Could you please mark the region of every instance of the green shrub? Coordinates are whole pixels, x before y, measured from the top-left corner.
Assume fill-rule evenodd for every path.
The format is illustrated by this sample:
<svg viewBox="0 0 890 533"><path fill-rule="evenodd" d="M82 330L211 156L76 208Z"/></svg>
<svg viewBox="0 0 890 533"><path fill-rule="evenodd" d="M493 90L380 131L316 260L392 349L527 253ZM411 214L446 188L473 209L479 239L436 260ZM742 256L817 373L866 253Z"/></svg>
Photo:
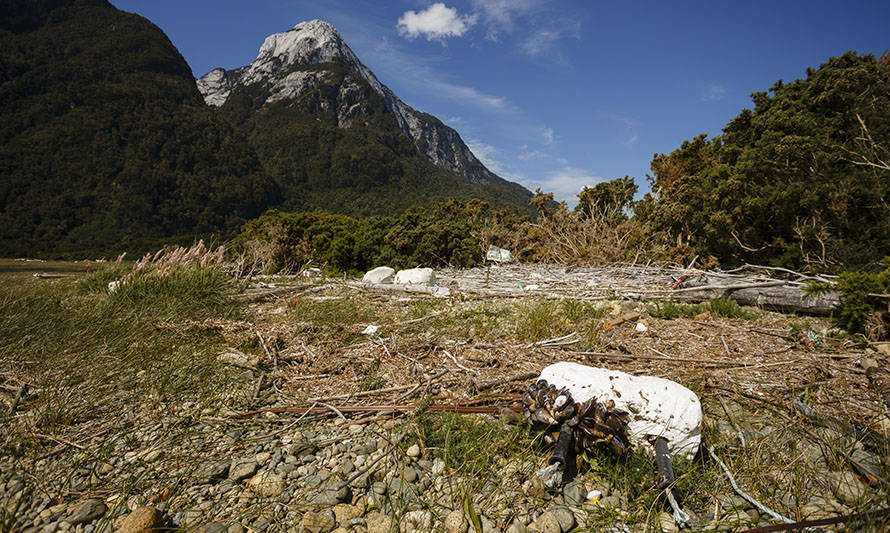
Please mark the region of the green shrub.
<svg viewBox="0 0 890 533"><path fill-rule="evenodd" d="M745 319L753 319L756 315L741 308L737 301L730 298L716 298L709 301L706 308L714 317Z"/></svg>
<svg viewBox="0 0 890 533"><path fill-rule="evenodd" d="M704 312L709 312L711 316L715 317L745 319L753 319L756 315L741 308L737 302L730 298L715 298L706 302L695 304L680 304L670 301L658 302L646 308L650 315L656 318L667 320L672 320L680 318L692 318Z"/></svg>
<svg viewBox="0 0 890 533"><path fill-rule="evenodd" d="M890 329L890 309L887 294L890 294L890 256L881 261L882 270L874 272L851 271L840 274L835 283L812 283L807 288L809 293L816 294L838 290L841 294L840 304L832 311L833 322L839 327L853 334L863 334L871 340L886 340Z"/></svg>
<svg viewBox="0 0 890 533"><path fill-rule="evenodd" d="M656 154L651 164L651 192L633 206L636 214L656 230L663 230L693 246L702 257L714 256L722 263L746 263L826 270L838 270L872 263L890 252L890 205L886 201L890 188L887 169L867 163L870 155L881 147L862 141L887 139L890 134L890 54L880 58L850 52L831 58L817 69L807 68L805 78L786 83L779 79L768 91L752 93L754 109L745 109L725 126L722 135L710 140L703 134L683 143L670 154Z"/></svg>
<svg viewBox="0 0 890 533"><path fill-rule="evenodd" d="M518 219L507 211L490 211L488 204L474 200L464 204L454 201L444 202L432 208L414 207L399 215L356 218L324 212L300 213L285 213L273 210L246 224L237 242L247 260L268 273L297 270L307 263L322 265L335 272L358 273L384 264L398 269L421 266L438 267L471 267L481 263L489 240L484 229L507 221L512 224Z"/></svg>

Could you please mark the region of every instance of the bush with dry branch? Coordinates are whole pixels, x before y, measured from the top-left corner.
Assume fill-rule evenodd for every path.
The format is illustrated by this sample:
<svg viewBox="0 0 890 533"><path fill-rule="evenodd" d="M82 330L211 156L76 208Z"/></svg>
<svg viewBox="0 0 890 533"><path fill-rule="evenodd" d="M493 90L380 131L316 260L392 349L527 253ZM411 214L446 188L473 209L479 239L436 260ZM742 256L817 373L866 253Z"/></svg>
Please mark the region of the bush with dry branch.
<svg viewBox="0 0 890 533"><path fill-rule="evenodd" d="M583 212L569 210L564 202L554 207L538 207L541 217L537 223L527 225L524 249L531 251L523 258L533 261L573 264L601 265L619 263L685 263L692 255L692 250L687 246L675 243L666 233L654 231L650 226L625 214L619 205L592 204ZM552 194L542 194L536 195L538 205L543 206L553 199Z"/></svg>

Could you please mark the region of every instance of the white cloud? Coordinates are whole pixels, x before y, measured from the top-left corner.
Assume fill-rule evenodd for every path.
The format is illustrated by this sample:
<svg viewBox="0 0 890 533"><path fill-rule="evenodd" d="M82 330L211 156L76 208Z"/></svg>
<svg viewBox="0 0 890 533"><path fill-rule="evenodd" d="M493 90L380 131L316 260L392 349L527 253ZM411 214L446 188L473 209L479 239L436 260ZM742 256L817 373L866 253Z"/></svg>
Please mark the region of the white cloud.
<svg viewBox="0 0 890 533"><path fill-rule="evenodd" d="M442 40L449 37L460 37L474 25L477 19L476 15L458 15L456 8L447 8L444 3L436 3L421 11L405 11L398 20L397 27L400 34L412 39L423 35L428 40Z"/></svg>
<svg viewBox="0 0 890 533"><path fill-rule="evenodd" d="M519 48L526 54L532 56L548 55L552 59L561 62L562 56L559 51L559 42L567 37L579 38L581 26L578 15L564 5L547 0L472 0L473 8L479 13L486 30L486 37L493 41L499 41L502 34L521 34Z"/></svg>
<svg viewBox="0 0 890 533"><path fill-rule="evenodd" d="M628 139L623 143L626 148L630 148L638 141L639 137L636 133Z"/></svg>
<svg viewBox="0 0 890 533"><path fill-rule="evenodd" d="M541 181L540 187L545 192L553 192L554 196L557 201L566 201L571 208L578 202L577 195L584 186L592 187L598 183L606 181L606 179L580 168L567 166L563 168L549 173L545 179Z"/></svg>
<svg viewBox="0 0 890 533"><path fill-rule="evenodd" d="M538 0L473 0L474 8L481 12L487 27L487 38L497 41L500 33L506 31L512 31L518 17L527 16L545 3Z"/></svg>
<svg viewBox="0 0 890 533"><path fill-rule="evenodd" d="M720 84L712 84L705 85L701 99L704 101L718 101L722 99L727 91L726 87Z"/></svg>
<svg viewBox="0 0 890 533"><path fill-rule="evenodd" d="M519 148L523 151L517 155L518 160L526 161L545 157L545 154L543 152L535 150L528 150L528 146L524 146Z"/></svg>
<svg viewBox="0 0 890 533"><path fill-rule="evenodd" d="M543 127L542 133L544 140L547 145L552 145L555 141L555 135L553 129L549 127Z"/></svg>
<svg viewBox="0 0 890 533"><path fill-rule="evenodd" d="M500 112L512 110L512 108L506 99L503 97L488 95L472 87L448 83L448 82L432 80L426 80L424 85L432 90L432 92L445 96L450 99L455 100L478 107Z"/></svg>
<svg viewBox="0 0 890 533"><path fill-rule="evenodd" d="M499 151L493 146L476 139L471 138L467 138L465 142L475 156L490 170L495 173L500 175L504 171L504 167L495 158Z"/></svg>
<svg viewBox="0 0 890 533"><path fill-rule="evenodd" d="M445 80L435 69L436 58L427 55L419 57L408 54L399 43L384 38L366 52L369 59L367 63L385 84L390 80L397 80L415 90L423 92L426 96L450 100L490 112L505 113L515 112L516 108L504 97L488 94L470 86L456 84ZM460 118L455 116L454 124L460 125ZM399 90L390 85L398 95Z"/></svg>
<svg viewBox="0 0 890 533"><path fill-rule="evenodd" d="M523 42L521 46L523 51L532 56L537 56L552 50L557 42L562 36L561 31L551 28L541 28L536 31Z"/></svg>

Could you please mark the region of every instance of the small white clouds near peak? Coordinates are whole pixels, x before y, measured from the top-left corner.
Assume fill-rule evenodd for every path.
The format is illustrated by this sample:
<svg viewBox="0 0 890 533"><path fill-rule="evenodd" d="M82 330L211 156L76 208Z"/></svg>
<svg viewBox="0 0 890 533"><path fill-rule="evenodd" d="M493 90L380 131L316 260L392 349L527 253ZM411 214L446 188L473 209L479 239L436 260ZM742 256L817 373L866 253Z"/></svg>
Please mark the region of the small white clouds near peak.
<svg viewBox="0 0 890 533"><path fill-rule="evenodd" d="M505 98L486 94L472 87L454 84L442 81L432 80L434 81L427 81L425 85L437 93L450 99L457 101L490 111L505 112L514 110Z"/></svg>
<svg viewBox="0 0 890 533"><path fill-rule="evenodd" d="M498 154L498 150L493 146L473 138L467 138L465 142L472 152L488 169L497 174L501 174L504 170L503 165L495 158Z"/></svg>
<svg viewBox="0 0 890 533"><path fill-rule="evenodd" d="M718 101L722 99L727 91L726 87L724 85L712 83L713 84L708 84L703 88L701 99L704 101Z"/></svg>
<svg viewBox="0 0 890 533"><path fill-rule="evenodd" d="M487 29L487 38L497 41L500 33L512 31L517 19L533 12L538 9L545 3L540 0L473 0L472 3L477 11L481 12Z"/></svg>
<svg viewBox="0 0 890 533"><path fill-rule="evenodd" d="M546 154L540 151L536 150L531 150L527 145L523 145L519 147L521 151L517 155L518 160L526 161L544 158Z"/></svg>
<svg viewBox="0 0 890 533"><path fill-rule="evenodd" d="M559 44L564 38L579 38L580 34L580 24L576 22L567 22L558 26L544 27L540 27L530 34L521 45L521 49L529 56L540 56L544 55L554 57L560 60L560 55L558 54Z"/></svg>
<svg viewBox="0 0 890 533"><path fill-rule="evenodd" d="M397 27L400 34L412 39L423 35L427 40L443 40L450 37L460 37L470 29L475 23L477 18L476 14L468 15L458 15L457 8L449 8L443 3L434 3L426 9L421 11L406 11L398 18Z"/></svg>

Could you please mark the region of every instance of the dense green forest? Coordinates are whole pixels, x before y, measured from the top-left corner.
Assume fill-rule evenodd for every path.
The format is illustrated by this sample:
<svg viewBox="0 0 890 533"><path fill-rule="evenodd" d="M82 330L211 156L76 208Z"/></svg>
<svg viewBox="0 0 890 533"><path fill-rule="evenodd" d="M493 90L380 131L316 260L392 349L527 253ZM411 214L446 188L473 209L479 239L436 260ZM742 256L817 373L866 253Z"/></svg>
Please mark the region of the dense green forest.
<svg viewBox="0 0 890 533"><path fill-rule="evenodd" d="M260 107L263 86L240 92L222 111L205 106L188 65L164 33L147 19L117 10L105 0L16 0L0 5L0 155L0 256L48 256L101 254L122 250L141 251L171 240L190 240L197 235L234 235L244 223L274 206L294 210L325 209L347 214L398 213L416 204L431 205L449 198L483 198L496 205L528 210L529 192L515 184L473 185L427 161L396 127L380 96L363 86L361 121L345 129L319 104L335 96L338 83L348 72L328 64L334 83L317 88L296 105L279 104Z"/></svg>
<svg viewBox="0 0 890 533"><path fill-rule="evenodd" d="M786 84L779 80L766 92L753 93L754 110L745 109L725 127L723 134L711 140L702 134L669 154L657 154L652 161L651 193L634 207L638 216L656 228L666 230L692 245L699 253L713 256L723 264L754 263L829 271L871 265L890 253L890 170L874 162L885 161L890 133L890 56L875 57L848 52L825 63L815 70L807 68L806 77Z"/></svg>
<svg viewBox="0 0 890 533"><path fill-rule="evenodd" d="M43 251L60 253L121 246L135 240L234 230L277 200L277 188L266 175L246 139L223 118L205 106L196 89L189 67L161 30L142 17L121 12L101 0L4 3L0 17L0 185L0 255L29 255Z"/></svg>
<svg viewBox="0 0 890 533"><path fill-rule="evenodd" d="M428 206L451 198L463 200L482 199L498 207L510 206L528 212L529 191L516 184L503 181L484 184L471 184L457 174L436 166L418 151L411 140L400 129L381 96L357 73L343 63L332 63L296 66L298 70L322 73L323 82L306 90L296 98L266 103L270 91L263 82L235 87L220 111L234 123L242 125L267 173L284 192L280 209L294 211L324 210L354 216L391 214L419 205ZM347 119L341 115L344 109L350 109Z"/></svg>

